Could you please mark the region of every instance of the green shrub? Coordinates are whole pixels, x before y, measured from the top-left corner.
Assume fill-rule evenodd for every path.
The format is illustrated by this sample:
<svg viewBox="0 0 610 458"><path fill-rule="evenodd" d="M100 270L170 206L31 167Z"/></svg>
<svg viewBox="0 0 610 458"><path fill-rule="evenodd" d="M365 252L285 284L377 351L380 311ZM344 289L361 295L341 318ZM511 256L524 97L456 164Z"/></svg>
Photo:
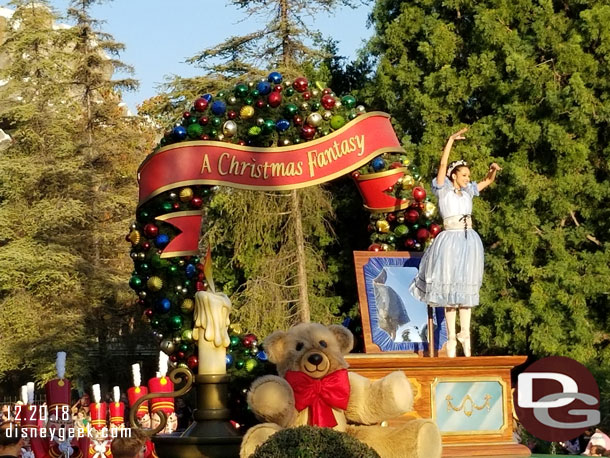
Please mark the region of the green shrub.
<svg viewBox="0 0 610 458"><path fill-rule="evenodd" d="M302 426L294 428L289 428L279 431L257 449L252 458L317 458L322 457L345 458L380 458L378 454L370 447L345 433L339 432L329 428L323 428L312 426Z"/></svg>

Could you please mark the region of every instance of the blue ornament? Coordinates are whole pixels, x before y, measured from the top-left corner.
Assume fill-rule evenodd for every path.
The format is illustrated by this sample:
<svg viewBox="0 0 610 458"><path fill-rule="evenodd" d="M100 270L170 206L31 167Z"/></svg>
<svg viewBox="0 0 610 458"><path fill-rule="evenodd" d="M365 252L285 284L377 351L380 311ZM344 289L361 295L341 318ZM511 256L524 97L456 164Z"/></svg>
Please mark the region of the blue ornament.
<svg viewBox="0 0 610 458"><path fill-rule="evenodd" d="M384 159L380 157L376 157L376 158L372 160L371 164L373 168L376 172L378 172L384 169L386 164L385 160Z"/></svg>
<svg viewBox="0 0 610 458"><path fill-rule="evenodd" d="M226 103L221 100L217 100L213 102L211 109L212 113L218 116L222 115L225 113L226 109Z"/></svg>
<svg viewBox="0 0 610 458"><path fill-rule="evenodd" d="M271 72L268 77L268 81L273 84L279 84L281 83L283 79L281 74L278 72Z"/></svg>
<svg viewBox="0 0 610 458"><path fill-rule="evenodd" d="M232 355L230 354L226 354L225 360L226 362L226 367L229 368L233 364L233 360L234 360Z"/></svg>
<svg viewBox="0 0 610 458"><path fill-rule="evenodd" d="M202 98L204 99L209 103L213 98L212 94L206 93L208 94L203 95Z"/></svg>
<svg viewBox="0 0 610 458"><path fill-rule="evenodd" d="M166 298L162 298L159 302L157 306L158 311L161 313L166 313L170 311L171 305L171 304L170 300Z"/></svg>
<svg viewBox="0 0 610 458"><path fill-rule="evenodd" d="M257 85L257 89L261 95L266 95L270 93L271 91L271 85L267 82L259 82Z"/></svg>
<svg viewBox="0 0 610 458"><path fill-rule="evenodd" d="M267 361L268 359L267 355L266 354L263 350L261 350L256 354L256 358L261 361Z"/></svg>
<svg viewBox="0 0 610 458"><path fill-rule="evenodd" d="M178 126L173 129L172 133L173 137L177 140L182 140L186 139L187 133L186 129L182 126Z"/></svg>
<svg viewBox="0 0 610 458"><path fill-rule="evenodd" d="M159 234L155 239L154 243L157 248L165 248L168 244L170 240L169 236L166 234Z"/></svg>
<svg viewBox="0 0 610 458"><path fill-rule="evenodd" d="M283 132L287 130L290 126L290 122L288 120L284 119L281 119L276 122L276 128L279 132Z"/></svg>
<svg viewBox="0 0 610 458"><path fill-rule="evenodd" d="M185 269L186 274L187 278L191 278L195 275L196 271L196 269L195 265L191 264L188 264Z"/></svg>

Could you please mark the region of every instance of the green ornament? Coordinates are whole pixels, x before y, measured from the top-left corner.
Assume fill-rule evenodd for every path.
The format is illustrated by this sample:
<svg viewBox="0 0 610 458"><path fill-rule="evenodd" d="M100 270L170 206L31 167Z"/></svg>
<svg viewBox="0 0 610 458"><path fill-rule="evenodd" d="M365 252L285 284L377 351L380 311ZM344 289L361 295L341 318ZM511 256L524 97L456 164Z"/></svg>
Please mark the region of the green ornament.
<svg viewBox="0 0 610 458"><path fill-rule="evenodd" d="M311 105L312 111L316 111L320 109L321 106L320 102L316 101L315 101L311 103Z"/></svg>
<svg viewBox="0 0 610 458"><path fill-rule="evenodd" d="M130 287L134 289L140 289L142 286L142 279L138 276L135 275L131 277L129 283Z"/></svg>
<svg viewBox="0 0 610 458"><path fill-rule="evenodd" d="M214 138L217 136L218 132L216 129L211 129L210 131L210 135L213 139Z"/></svg>
<svg viewBox="0 0 610 458"><path fill-rule="evenodd" d="M253 97L257 97L261 94L260 93L257 89L253 89L250 91L250 95Z"/></svg>
<svg viewBox="0 0 610 458"><path fill-rule="evenodd" d="M355 113L350 113L348 116L349 119L352 120L356 118L357 116L357 114Z"/></svg>
<svg viewBox="0 0 610 458"><path fill-rule="evenodd" d="M173 206L174 205L170 202L163 202L161 206L161 208L164 212L168 212L172 210Z"/></svg>
<svg viewBox="0 0 610 458"><path fill-rule="evenodd" d="M248 133L249 136L257 136L261 133L262 129L258 126L253 126L249 128Z"/></svg>
<svg viewBox="0 0 610 458"><path fill-rule="evenodd" d="M188 288L189 287L191 286L192 282L189 280L185 280L184 282L184 286Z"/></svg>
<svg viewBox="0 0 610 458"><path fill-rule="evenodd" d="M273 120L269 119L268 119L264 121L262 128L263 133L267 133L272 132L275 128L275 123Z"/></svg>
<svg viewBox="0 0 610 458"><path fill-rule="evenodd" d="M147 263L142 263L140 266L140 270L143 270L141 271L146 272L150 270L150 265Z"/></svg>
<svg viewBox="0 0 610 458"><path fill-rule="evenodd" d="M340 115L335 115L331 117L330 123L331 127L333 130L337 130L345 125L345 119Z"/></svg>
<svg viewBox="0 0 610 458"><path fill-rule="evenodd" d="M176 275L179 274L180 270L179 270L178 266L174 265L170 265L168 269L170 274L172 275Z"/></svg>
<svg viewBox="0 0 610 458"><path fill-rule="evenodd" d="M240 344L240 339L239 337L234 335L235 336L231 336L230 341L230 345L231 347L235 347Z"/></svg>
<svg viewBox="0 0 610 458"><path fill-rule="evenodd" d="M160 320L157 318L153 318L150 323L152 328L154 329L158 329L160 326Z"/></svg>
<svg viewBox="0 0 610 458"><path fill-rule="evenodd" d="M188 344L184 343L181 343L179 347L179 351L184 352L184 353L188 352L189 348L190 348Z"/></svg>
<svg viewBox="0 0 610 458"><path fill-rule="evenodd" d="M220 91L219 93L218 91L217 97L221 98L225 96L225 92L224 91Z"/></svg>
<svg viewBox="0 0 610 458"><path fill-rule="evenodd" d="M284 109L284 114L289 117L293 117L294 115L298 113L298 107L294 104L287 104Z"/></svg>
<svg viewBox="0 0 610 458"><path fill-rule="evenodd" d="M194 124L198 124L199 122L199 120L196 115L194 115L189 118L188 123L190 125Z"/></svg>
<svg viewBox="0 0 610 458"><path fill-rule="evenodd" d="M408 228L406 225L402 224L400 224L394 228L394 233L398 238L402 237L407 234L409 229Z"/></svg>
<svg viewBox="0 0 610 458"><path fill-rule="evenodd" d="M341 100L342 104L348 108L354 108L356 104L356 98L351 95L345 95Z"/></svg>
<svg viewBox="0 0 610 458"><path fill-rule="evenodd" d="M387 241L388 243L392 244L396 241L396 237L393 235L391 234L387 236Z"/></svg>
<svg viewBox="0 0 610 458"><path fill-rule="evenodd" d="M177 315L172 315L169 320L169 327L175 330L179 330L182 327L183 321L181 316Z"/></svg>
<svg viewBox="0 0 610 458"><path fill-rule="evenodd" d="M244 101L245 105L252 105L254 101L253 97L247 97Z"/></svg>
<svg viewBox="0 0 610 458"><path fill-rule="evenodd" d="M248 92L248 88L246 84L240 83L241 84L237 84L234 90L234 93L237 97L242 98L246 96Z"/></svg>
<svg viewBox="0 0 610 458"><path fill-rule="evenodd" d="M255 369L257 365L257 361L256 360L251 358L252 359L248 359L245 363L245 367L246 371L251 372Z"/></svg>
<svg viewBox="0 0 610 458"><path fill-rule="evenodd" d="M146 211L143 211L139 213L140 217L140 218L144 220L148 219L149 215L150 214Z"/></svg>
<svg viewBox="0 0 610 458"><path fill-rule="evenodd" d="M160 268L166 265L167 263L168 262L161 258L159 254L154 254L151 259L151 263L154 268Z"/></svg>
<svg viewBox="0 0 610 458"><path fill-rule="evenodd" d="M245 363L243 360L238 360L236 363L237 370L238 369L242 369L244 367Z"/></svg>
<svg viewBox="0 0 610 458"><path fill-rule="evenodd" d="M222 123L222 119L218 117L213 117L211 121L212 125L215 127L219 127Z"/></svg>
<svg viewBox="0 0 610 458"><path fill-rule="evenodd" d="M414 231L418 229L419 229L420 225L416 223L411 226L412 230L414 230Z"/></svg>
<svg viewBox="0 0 610 458"><path fill-rule="evenodd" d="M285 89L285 95L289 97L290 96L294 95L294 91L295 92L293 88L292 87Z"/></svg>

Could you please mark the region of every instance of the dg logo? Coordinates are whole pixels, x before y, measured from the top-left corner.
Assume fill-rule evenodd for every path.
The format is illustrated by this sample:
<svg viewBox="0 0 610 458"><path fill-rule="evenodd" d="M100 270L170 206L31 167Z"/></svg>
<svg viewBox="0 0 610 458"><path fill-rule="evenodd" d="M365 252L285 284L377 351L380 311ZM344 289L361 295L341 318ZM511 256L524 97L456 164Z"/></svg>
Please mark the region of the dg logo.
<svg viewBox="0 0 610 458"><path fill-rule="evenodd" d="M524 428L537 438L548 441L565 441L577 437L587 429L600 423L600 414L599 407L600 401L599 388L594 378L585 366L570 358L553 356L541 359L527 367L525 371L518 376L514 397L515 412Z"/></svg>

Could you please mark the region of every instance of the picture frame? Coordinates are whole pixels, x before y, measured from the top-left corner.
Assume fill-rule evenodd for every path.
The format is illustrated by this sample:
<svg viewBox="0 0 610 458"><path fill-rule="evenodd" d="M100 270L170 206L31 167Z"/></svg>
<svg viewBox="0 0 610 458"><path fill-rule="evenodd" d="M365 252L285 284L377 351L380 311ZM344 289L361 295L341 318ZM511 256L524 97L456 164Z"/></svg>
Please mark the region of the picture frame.
<svg viewBox="0 0 610 458"><path fill-rule="evenodd" d="M418 252L388 252L354 251L354 260L365 353L407 352L423 356L442 356L445 352L444 346L447 341L447 330L443 308L431 308L414 297L409 291L409 287L417 272L422 253ZM434 352L430 354L428 342L428 326L429 322L434 322Z"/></svg>

